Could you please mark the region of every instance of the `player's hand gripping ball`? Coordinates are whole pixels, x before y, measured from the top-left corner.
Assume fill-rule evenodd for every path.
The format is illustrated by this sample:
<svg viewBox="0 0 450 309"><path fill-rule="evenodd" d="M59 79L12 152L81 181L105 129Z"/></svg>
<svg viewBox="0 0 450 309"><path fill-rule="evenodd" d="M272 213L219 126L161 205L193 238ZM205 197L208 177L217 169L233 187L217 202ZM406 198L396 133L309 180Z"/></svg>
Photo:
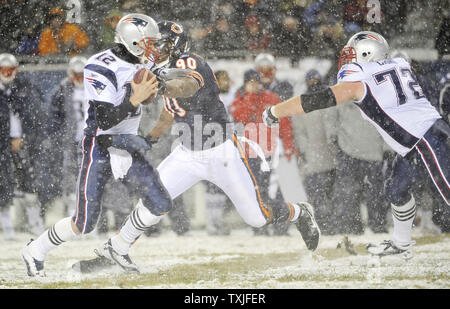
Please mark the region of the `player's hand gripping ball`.
<svg viewBox="0 0 450 309"><path fill-rule="evenodd" d="M136 84L140 84L143 82L145 74L146 76L146 81L149 81L155 76L151 71L144 68L142 68L138 70L133 77L133 82ZM147 105L153 102L156 97L157 93L155 91L155 93L151 95L145 100L140 104L144 105ZM147 76L146 73L146 72L148 72Z"/></svg>
<svg viewBox="0 0 450 309"><path fill-rule="evenodd" d="M145 73L145 72L149 72L149 74L147 76L147 81L150 80L153 75L150 71L144 68L140 68L135 74L133 78L134 83L139 84L143 81Z"/></svg>

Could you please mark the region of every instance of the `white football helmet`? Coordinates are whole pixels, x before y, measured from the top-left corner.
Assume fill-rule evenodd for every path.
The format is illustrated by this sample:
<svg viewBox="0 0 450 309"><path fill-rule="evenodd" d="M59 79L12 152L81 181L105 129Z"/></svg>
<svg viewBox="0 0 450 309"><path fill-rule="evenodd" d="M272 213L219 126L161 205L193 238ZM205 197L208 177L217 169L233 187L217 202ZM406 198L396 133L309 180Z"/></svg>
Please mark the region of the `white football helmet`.
<svg viewBox="0 0 450 309"><path fill-rule="evenodd" d="M11 54L7 53L4 53L0 54L0 81L4 84L8 84L12 82L15 78L17 74L19 64L15 56Z"/></svg>
<svg viewBox="0 0 450 309"><path fill-rule="evenodd" d="M76 88L82 89L84 85L83 84L83 76L84 68L87 62L86 58L82 56L76 56L70 59L68 67L67 72L67 73L70 80Z"/></svg>
<svg viewBox="0 0 450 309"><path fill-rule="evenodd" d="M375 32L369 31L362 31L353 35L349 40L345 46L340 53L339 62L339 68L343 65L353 62L373 62L383 60L389 58L389 46L387 42L384 37L379 34Z"/></svg>
<svg viewBox="0 0 450 309"><path fill-rule="evenodd" d="M116 27L115 42L118 43L123 44L130 53L141 59L141 62L148 60L155 62L159 55L159 51L156 46L157 46L156 42L162 38L157 24L150 16L134 13L123 16L118 23Z"/></svg>

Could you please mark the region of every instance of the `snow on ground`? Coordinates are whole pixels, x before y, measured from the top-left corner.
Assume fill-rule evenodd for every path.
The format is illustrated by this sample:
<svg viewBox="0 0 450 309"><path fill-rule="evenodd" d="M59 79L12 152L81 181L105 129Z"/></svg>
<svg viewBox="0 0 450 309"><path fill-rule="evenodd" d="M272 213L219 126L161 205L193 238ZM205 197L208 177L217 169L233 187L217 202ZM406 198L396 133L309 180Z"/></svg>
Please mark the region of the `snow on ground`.
<svg viewBox="0 0 450 309"><path fill-rule="evenodd" d="M30 238L30 234L19 234L17 240L11 241L0 240L0 288L166 288L171 289L238 288L279 289L320 288L450 288L450 234L433 235L413 234L416 240L415 255L412 260L405 261L398 257L386 257L379 260L372 258L365 253L363 246L369 242L380 241L388 238L389 234L373 234L369 232L359 236L348 236L359 255L351 255L343 249L336 248L343 236L324 236L316 253L310 253L307 249L294 227L288 236L277 237L253 236L251 229L233 230L231 236L208 236L204 230L193 230L190 236L178 237L172 232L166 231L159 237L141 237L131 250L130 255L141 268L141 275L124 274L120 269L114 268L95 274L81 275L70 268L78 260L94 257L92 250L105 241L106 237L98 238L88 237L64 244L49 254L45 263L47 278L29 278L20 257L20 251Z"/></svg>

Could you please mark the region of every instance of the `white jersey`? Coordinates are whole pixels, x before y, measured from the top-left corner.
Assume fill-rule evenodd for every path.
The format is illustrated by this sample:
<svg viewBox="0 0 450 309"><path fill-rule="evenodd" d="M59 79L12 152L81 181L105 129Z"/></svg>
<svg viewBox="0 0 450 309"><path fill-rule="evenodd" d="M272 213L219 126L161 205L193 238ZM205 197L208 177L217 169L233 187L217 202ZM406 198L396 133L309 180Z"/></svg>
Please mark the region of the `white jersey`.
<svg viewBox="0 0 450 309"><path fill-rule="evenodd" d="M363 118L372 123L388 145L404 157L424 135L437 119L441 118L440 114L430 103L425 96L408 62L402 58L395 58L383 61L366 63L351 63L343 66L337 75L338 82L352 82L361 81L365 86L365 94L362 100L355 102L360 109Z"/></svg>
<svg viewBox="0 0 450 309"><path fill-rule="evenodd" d="M84 69L84 80L85 98L89 105L88 116L86 122L85 134L93 136L105 134L137 134L142 113L142 109L141 104L134 113L129 115L123 120L108 130L101 130L97 125L92 104L93 101L107 102L117 106L121 104L124 100L128 100L132 94L131 82L135 73L145 65L141 64L132 64L124 61L112 53L112 50L106 50L90 57ZM154 64L150 64L145 67L150 67Z"/></svg>

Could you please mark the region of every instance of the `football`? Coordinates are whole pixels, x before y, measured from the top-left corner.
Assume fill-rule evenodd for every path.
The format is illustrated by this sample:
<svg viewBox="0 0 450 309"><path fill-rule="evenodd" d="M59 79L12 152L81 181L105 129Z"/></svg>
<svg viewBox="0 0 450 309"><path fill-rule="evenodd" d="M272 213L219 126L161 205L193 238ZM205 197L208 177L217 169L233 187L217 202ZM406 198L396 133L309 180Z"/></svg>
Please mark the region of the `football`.
<svg viewBox="0 0 450 309"><path fill-rule="evenodd" d="M140 68L135 74L133 78L134 83L138 84L141 83L144 77L145 72L147 71L150 73L147 76L147 81L151 79L153 75L153 73L144 68Z"/></svg>

